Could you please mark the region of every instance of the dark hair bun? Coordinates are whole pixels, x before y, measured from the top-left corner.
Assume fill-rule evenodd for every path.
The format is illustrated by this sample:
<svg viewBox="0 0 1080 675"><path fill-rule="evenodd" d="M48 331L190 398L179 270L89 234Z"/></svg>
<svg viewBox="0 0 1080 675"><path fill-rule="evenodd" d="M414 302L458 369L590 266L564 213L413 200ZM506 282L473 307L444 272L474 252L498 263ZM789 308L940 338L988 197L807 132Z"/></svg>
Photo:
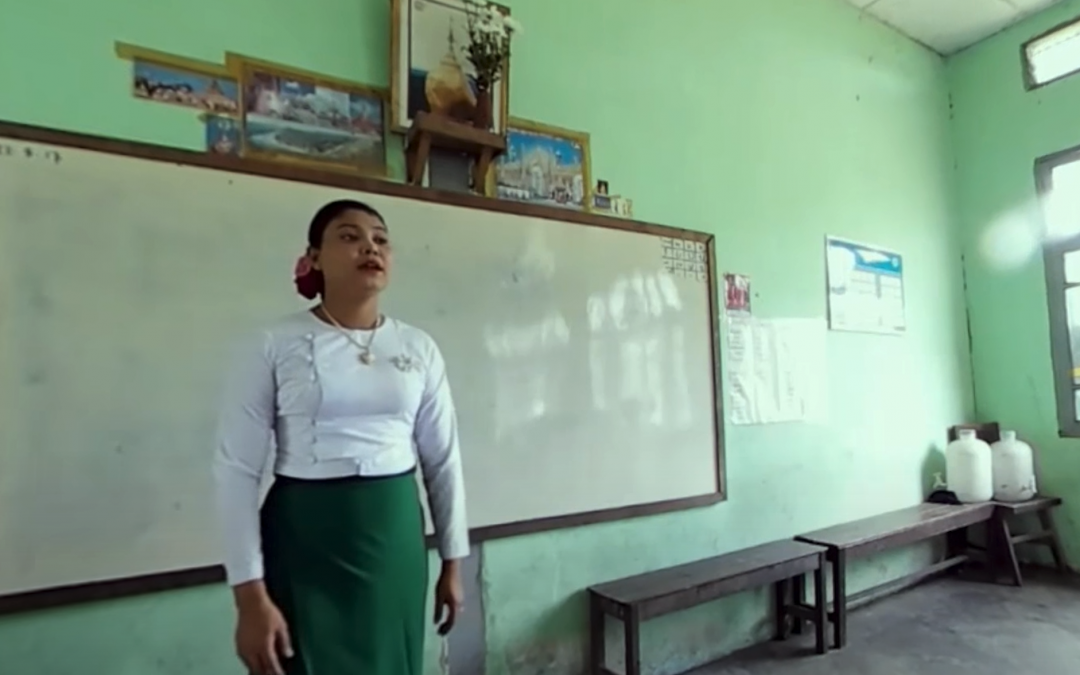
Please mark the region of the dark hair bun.
<svg viewBox="0 0 1080 675"><path fill-rule="evenodd" d="M320 296L324 287L324 282L322 273L316 270L311 270L306 275L297 277L294 280L297 292L306 299L312 300Z"/></svg>

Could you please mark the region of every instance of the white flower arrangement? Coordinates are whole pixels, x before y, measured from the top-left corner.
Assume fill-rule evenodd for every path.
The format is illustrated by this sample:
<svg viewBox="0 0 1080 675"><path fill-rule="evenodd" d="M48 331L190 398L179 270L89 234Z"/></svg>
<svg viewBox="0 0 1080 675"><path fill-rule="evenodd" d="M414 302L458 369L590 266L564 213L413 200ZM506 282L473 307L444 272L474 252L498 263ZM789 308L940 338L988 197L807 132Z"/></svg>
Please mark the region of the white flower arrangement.
<svg viewBox="0 0 1080 675"><path fill-rule="evenodd" d="M478 88L489 91L501 77L503 68L510 55L510 45L512 37L523 34L523 28L520 22L506 15L493 3L486 0L466 0L465 4L469 42L466 56L475 69Z"/></svg>

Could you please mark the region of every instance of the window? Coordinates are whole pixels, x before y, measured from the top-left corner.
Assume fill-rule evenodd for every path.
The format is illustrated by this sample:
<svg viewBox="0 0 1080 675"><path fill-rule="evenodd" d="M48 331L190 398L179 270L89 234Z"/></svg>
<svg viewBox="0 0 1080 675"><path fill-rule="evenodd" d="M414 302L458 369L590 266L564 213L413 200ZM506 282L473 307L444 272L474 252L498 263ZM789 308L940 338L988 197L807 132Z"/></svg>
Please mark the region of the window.
<svg viewBox="0 0 1080 675"><path fill-rule="evenodd" d="M1036 167L1036 176L1042 200L1046 225L1044 252L1050 326L1051 347L1059 428L1061 436L1080 437L1080 147L1038 160Z"/></svg>
<svg viewBox="0 0 1080 675"><path fill-rule="evenodd" d="M1033 89L1067 77L1080 71L1080 19L1077 19L1032 39L1023 46L1025 83L1028 89Z"/></svg>

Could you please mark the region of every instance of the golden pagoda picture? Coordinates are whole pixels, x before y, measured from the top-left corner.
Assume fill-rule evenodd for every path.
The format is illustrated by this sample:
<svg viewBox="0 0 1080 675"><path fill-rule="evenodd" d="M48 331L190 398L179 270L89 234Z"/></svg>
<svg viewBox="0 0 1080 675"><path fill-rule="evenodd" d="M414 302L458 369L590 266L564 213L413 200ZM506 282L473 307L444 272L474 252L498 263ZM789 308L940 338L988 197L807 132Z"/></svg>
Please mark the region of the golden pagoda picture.
<svg viewBox="0 0 1080 675"><path fill-rule="evenodd" d="M466 55L469 42L465 0L394 0L392 42L393 69L391 83L392 129L402 132L409 128L416 113L422 110L466 123L473 118L477 102L474 70ZM492 91L494 132L504 133L508 107L507 68L502 77L494 86Z"/></svg>

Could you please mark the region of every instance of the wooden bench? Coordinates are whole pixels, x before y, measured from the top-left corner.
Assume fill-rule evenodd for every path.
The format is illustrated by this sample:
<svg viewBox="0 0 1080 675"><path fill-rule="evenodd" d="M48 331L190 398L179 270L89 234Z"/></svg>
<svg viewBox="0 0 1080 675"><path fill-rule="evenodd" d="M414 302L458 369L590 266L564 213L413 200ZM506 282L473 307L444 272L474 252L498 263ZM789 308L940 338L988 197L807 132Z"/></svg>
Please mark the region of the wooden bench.
<svg viewBox="0 0 1080 675"><path fill-rule="evenodd" d="M640 675L640 625L645 620L696 606L730 595L770 584L774 585L776 639L788 637L789 619L795 619L795 631L800 631L804 620L816 625L818 654L826 652L825 549L815 545L785 540L691 563L609 582L589 588L590 659L592 675L615 675L607 668L605 649L605 616L612 616L624 622L625 675ZM806 573L814 573L815 605L807 605L801 598L789 599L790 581L797 579L804 583Z"/></svg>
<svg viewBox="0 0 1080 675"><path fill-rule="evenodd" d="M995 581L1004 567L1015 586L1022 586L1023 581L1015 546L1037 544L1048 546L1058 571L1064 573L1070 570L1060 543L1060 539L1052 517L1052 510L1063 504L1060 498L1048 496L1039 496L1031 500L1019 503L997 502L988 537L992 571ZM955 425L949 429L948 436L950 442L957 438L960 430L967 429L975 431L977 437L992 445L1001 439L1001 430L998 422ZM1010 520L1034 513L1038 518L1041 529L1027 533L1013 534Z"/></svg>
<svg viewBox="0 0 1080 675"><path fill-rule="evenodd" d="M990 537L990 545L994 553L994 569L995 579L1004 566L1014 586L1022 586L1023 582L1015 546L1034 543L1048 546L1058 572L1065 573L1069 570L1052 517L1051 511L1062 504L1062 500L1056 497L1042 496L1028 501L1016 503L995 502L995 511L991 526ZM1031 514L1035 514L1039 521L1040 529L1031 532L1014 534L1009 520Z"/></svg>
<svg viewBox="0 0 1080 675"><path fill-rule="evenodd" d="M994 513L994 503L951 505L927 503L796 536L797 541L816 544L826 548L833 581L833 609L828 615L834 631L834 647L838 649L845 647L847 636L846 620L849 603L854 598L848 598L846 590L846 567L848 559L873 554L896 547L912 544L942 535L948 535L948 551L946 560L906 577L860 593L868 598L885 586L900 588L966 563L971 559L966 530L969 526L990 521Z"/></svg>

